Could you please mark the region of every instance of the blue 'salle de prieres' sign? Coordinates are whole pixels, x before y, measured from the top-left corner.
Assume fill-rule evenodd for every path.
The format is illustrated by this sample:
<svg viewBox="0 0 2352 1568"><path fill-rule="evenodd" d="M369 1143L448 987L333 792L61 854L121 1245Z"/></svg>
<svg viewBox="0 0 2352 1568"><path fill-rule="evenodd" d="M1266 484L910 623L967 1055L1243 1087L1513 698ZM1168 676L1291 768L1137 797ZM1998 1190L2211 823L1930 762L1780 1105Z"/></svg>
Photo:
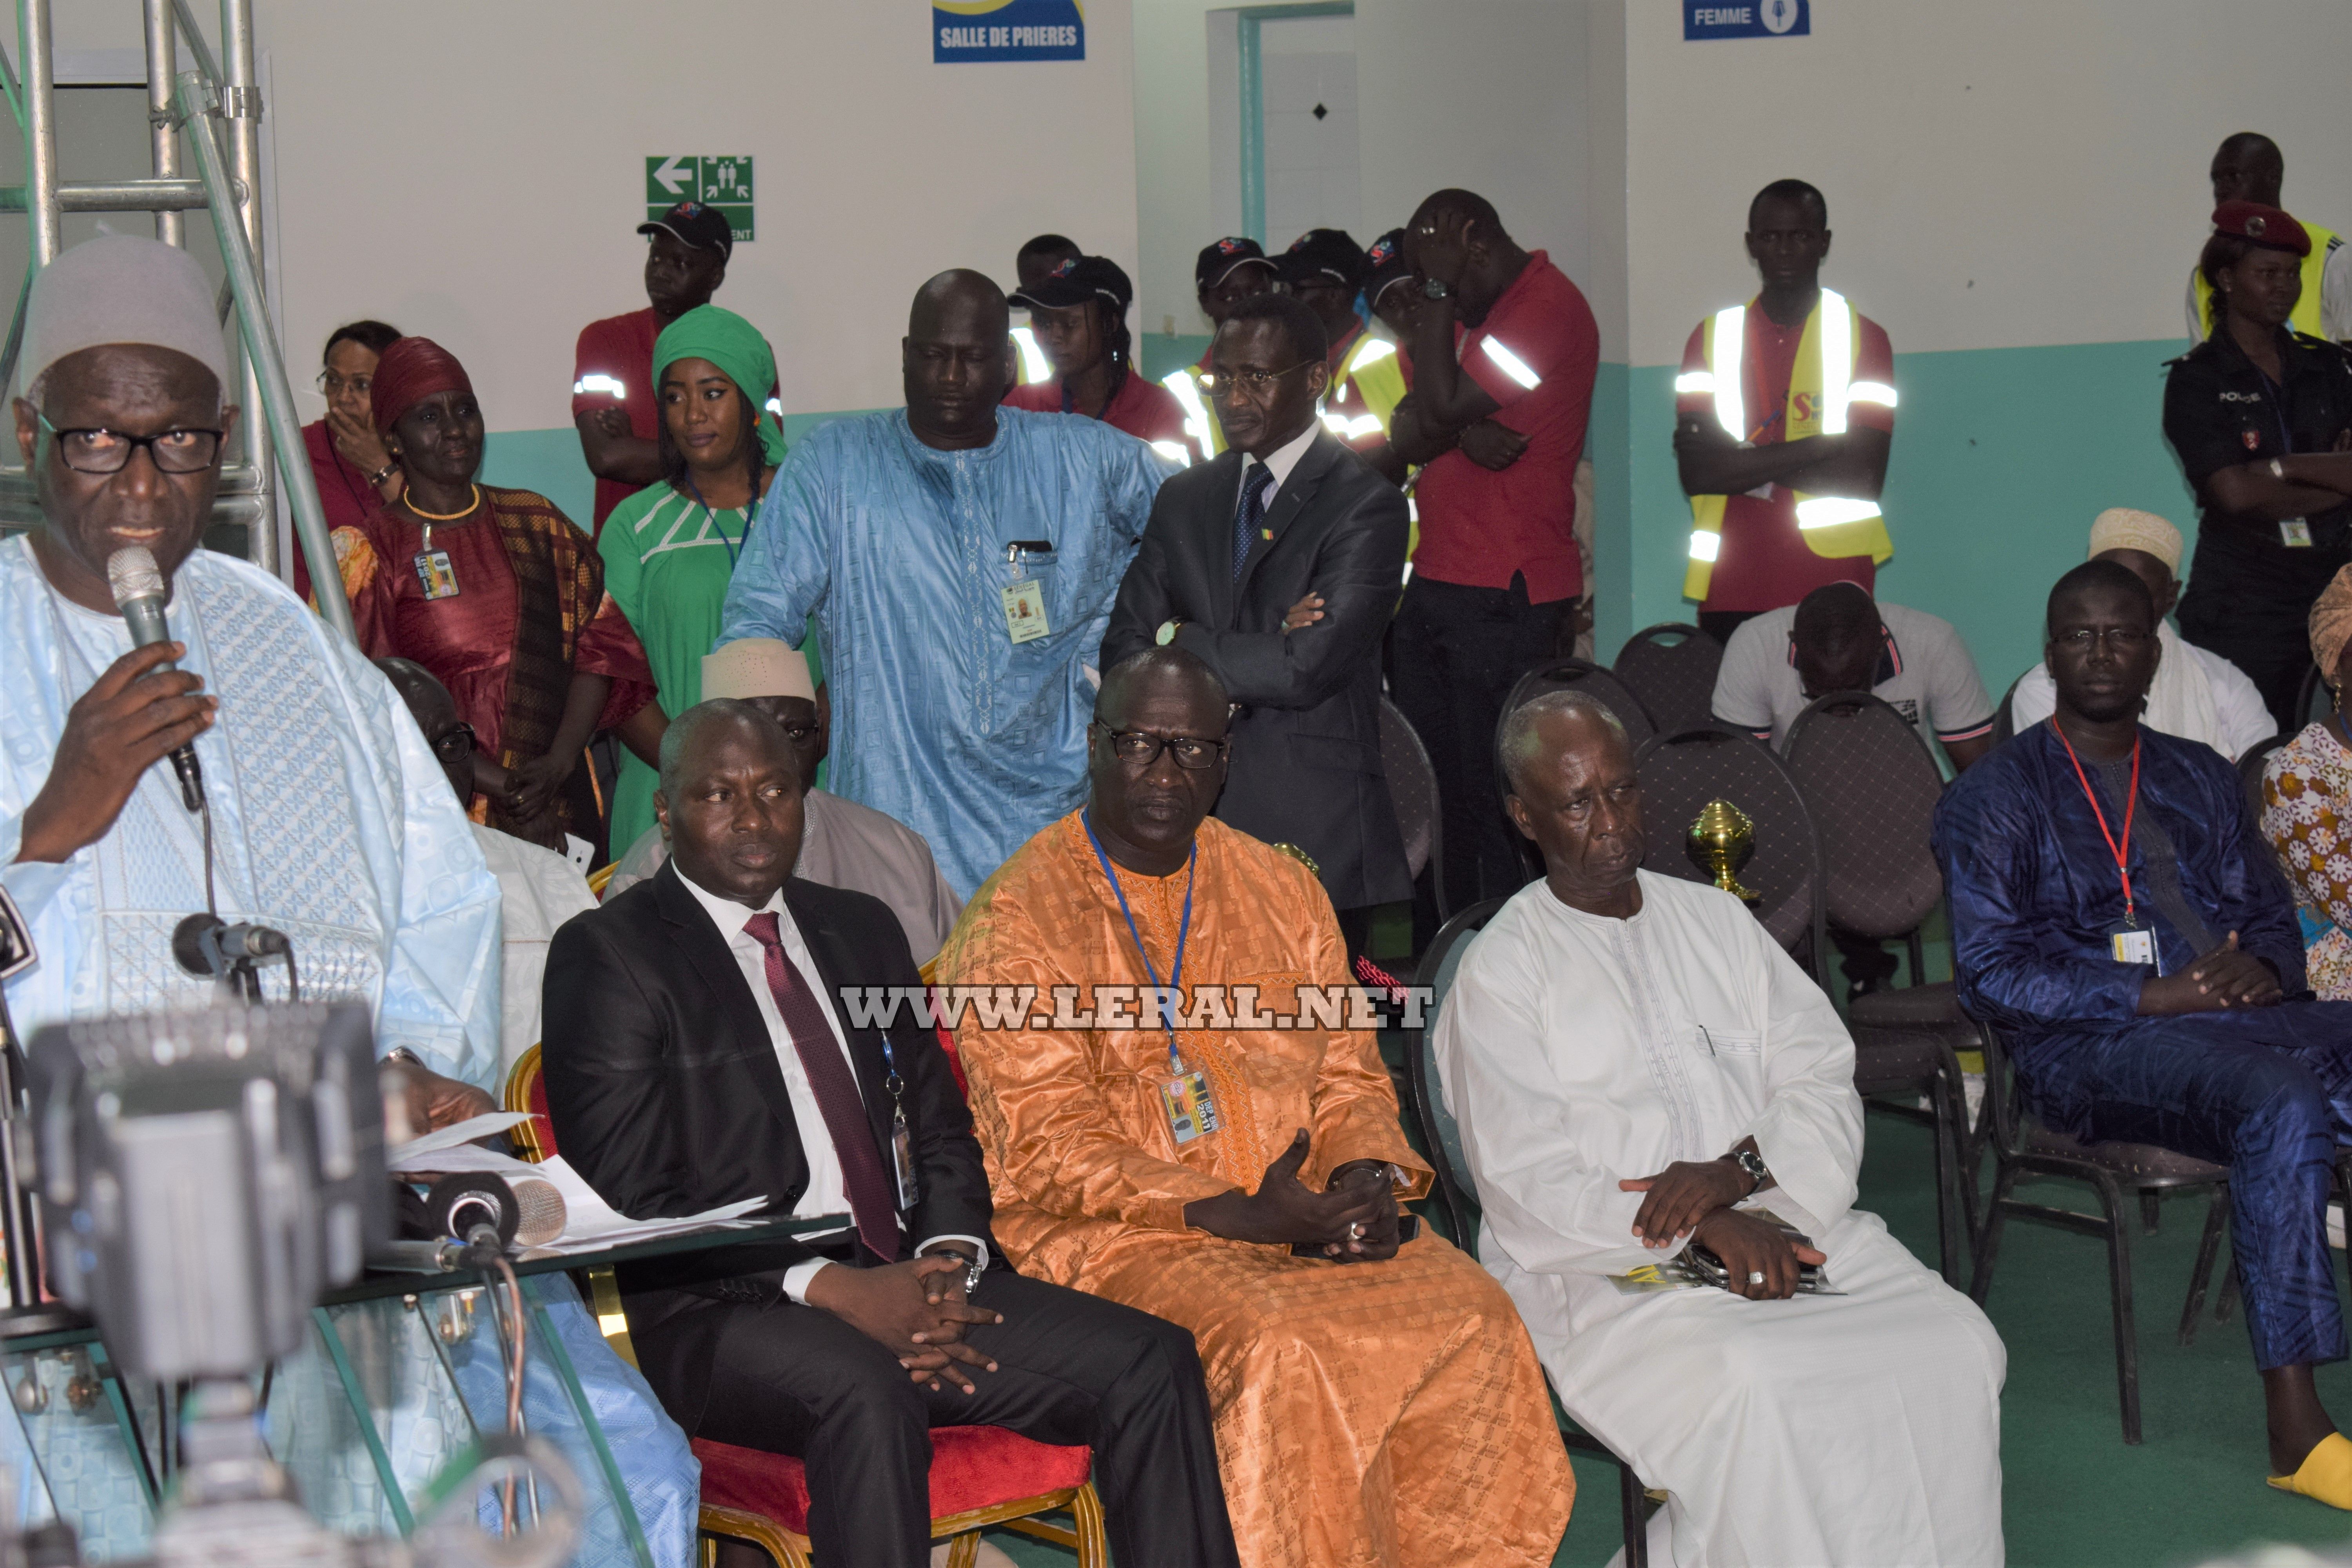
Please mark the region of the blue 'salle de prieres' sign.
<svg viewBox="0 0 2352 1568"><path fill-rule="evenodd" d="M1085 59L1085 26L1080 0L932 0L933 61L948 63Z"/></svg>
<svg viewBox="0 0 2352 1568"><path fill-rule="evenodd" d="M1683 0L1685 40L1801 36L1810 34L1810 0Z"/></svg>

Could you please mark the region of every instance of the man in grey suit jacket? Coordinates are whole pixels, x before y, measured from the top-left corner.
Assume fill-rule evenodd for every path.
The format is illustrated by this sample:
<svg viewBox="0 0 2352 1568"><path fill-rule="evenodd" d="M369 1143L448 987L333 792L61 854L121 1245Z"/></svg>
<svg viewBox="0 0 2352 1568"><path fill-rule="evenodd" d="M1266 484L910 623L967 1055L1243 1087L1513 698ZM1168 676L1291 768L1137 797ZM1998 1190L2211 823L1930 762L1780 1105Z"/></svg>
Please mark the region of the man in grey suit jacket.
<svg viewBox="0 0 2352 1568"><path fill-rule="evenodd" d="M1316 866L1351 951L1360 952L1371 907L1412 896L1399 826L1381 766L1380 644L1399 595L1409 535L1405 498L1322 427L1316 406L1328 382L1324 326L1309 309L1290 295L1262 295L1243 302L1218 329L1203 381L1229 447L1219 458L1170 479L1158 496L1138 553L1123 579L1100 653L1103 669L1155 643L1181 647L1209 663L1234 700L1228 782L1214 813L1231 826L1304 853Z"/></svg>

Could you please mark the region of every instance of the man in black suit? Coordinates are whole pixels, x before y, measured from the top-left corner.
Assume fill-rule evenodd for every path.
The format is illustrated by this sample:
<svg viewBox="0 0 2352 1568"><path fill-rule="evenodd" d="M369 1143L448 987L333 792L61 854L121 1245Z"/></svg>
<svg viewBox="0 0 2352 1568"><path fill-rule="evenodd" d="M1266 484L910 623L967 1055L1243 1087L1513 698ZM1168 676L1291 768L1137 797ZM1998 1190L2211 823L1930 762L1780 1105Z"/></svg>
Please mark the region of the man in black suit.
<svg viewBox="0 0 2352 1568"><path fill-rule="evenodd" d="M995 1424L1046 1443L1090 1446L1114 1553L1124 1563L1236 1564L1199 1360L1191 1333L1149 1314L1017 1275L990 1254L990 1190L966 1107L927 1020L902 1006L880 1031L859 1024L844 997L862 986L920 987L900 925L869 895L789 879L802 829L802 795L792 745L773 721L747 702L719 700L688 710L664 736L658 809L673 855L655 877L561 928L549 952L543 1000L549 1112L563 1154L616 1210L637 1218L680 1215L757 1195L776 1214L850 1215L844 1228L803 1241L740 1246L624 1268L622 1295L644 1373L667 1409L689 1434L805 1458L814 1552L820 1563L912 1568L929 1561L929 1426Z"/></svg>
<svg viewBox="0 0 2352 1568"><path fill-rule="evenodd" d="M1266 842L1294 846L1316 865L1351 952L1361 952L1371 907L1412 897L1401 832L1383 773L1380 739L1380 643L1399 595L1409 533L1405 499L1320 425L1316 407L1329 381L1323 323L1299 299L1267 294L1241 302L1217 330L1204 382L1230 448L1216 459L1171 479L1159 493L1139 549L1124 579L1106 632L1099 667L1106 670L1156 643L1190 651L1212 667L1234 701L1228 781L1215 811L1222 821Z"/></svg>

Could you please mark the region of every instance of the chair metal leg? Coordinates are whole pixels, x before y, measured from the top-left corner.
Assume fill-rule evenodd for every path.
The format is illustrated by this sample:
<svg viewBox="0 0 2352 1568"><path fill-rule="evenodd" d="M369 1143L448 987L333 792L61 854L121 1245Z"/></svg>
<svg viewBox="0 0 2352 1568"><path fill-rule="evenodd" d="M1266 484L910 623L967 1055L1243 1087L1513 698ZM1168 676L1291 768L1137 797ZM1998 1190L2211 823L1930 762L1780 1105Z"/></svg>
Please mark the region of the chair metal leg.
<svg viewBox="0 0 2352 1568"><path fill-rule="evenodd" d="M1631 1466L1620 1463L1619 1467L1622 1517L1625 1568L1648 1568L1646 1532L1647 1512L1643 1487Z"/></svg>
<svg viewBox="0 0 2352 1568"><path fill-rule="evenodd" d="M2193 1269L2189 1291L2180 1322L2178 1343L2184 1349L2193 1345L2208 1291L2212 1266L2217 1256L2227 1213L2227 1188L2218 1190L2210 1205Z"/></svg>
<svg viewBox="0 0 2352 1568"><path fill-rule="evenodd" d="M1960 1145L1965 1137L1965 1099L1954 1074L1940 1069L1933 1088L1937 1220L1942 1277L1947 1284L1958 1289L1963 1277L1963 1200L1960 1189Z"/></svg>
<svg viewBox="0 0 2352 1568"><path fill-rule="evenodd" d="M2237 1259L2232 1248L2230 1256L2214 1316L2216 1322L2226 1321L2231 1315L2241 1291Z"/></svg>
<svg viewBox="0 0 2352 1568"><path fill-rule="evenodd" d="M1919 930L1916 927L1906 938L1910 966L1908 984L1915 987L1925 984L1923 940Z"/></svg>
<svg viewBox="0 0 2352 1568"><path fill-rule="evenodd" d="M1989 1293L2008 1205L2019 1174L2015 1167L2003 1162L1998 1168L1994 1190L1984 1209L1981 1231L1977 1239L1970 1297L1981 1309Z"/></svg>
<svg viewBox="0 0 2352 1568"><path fill-rule="evenodd" d="M2145 1234L2151 1235L2157 1234L2159 1228L2161 1213L2159 1194L2154 1190L2142 1190L2139 1194L2141 1215Z"/></svg>
<svg viewBox="0 0 2352 1568"><path fill-rule="evenodd" d="M2142 1440L2138 1390L2136 1332L2132 1297L2131 1239L2124 1193L2113 1180L2102 1175L2095 1184L2108 1226L2107 1236L2111 1277L2111 1301L2124 1440L2127 1446L2138 1446Z"/></svg>

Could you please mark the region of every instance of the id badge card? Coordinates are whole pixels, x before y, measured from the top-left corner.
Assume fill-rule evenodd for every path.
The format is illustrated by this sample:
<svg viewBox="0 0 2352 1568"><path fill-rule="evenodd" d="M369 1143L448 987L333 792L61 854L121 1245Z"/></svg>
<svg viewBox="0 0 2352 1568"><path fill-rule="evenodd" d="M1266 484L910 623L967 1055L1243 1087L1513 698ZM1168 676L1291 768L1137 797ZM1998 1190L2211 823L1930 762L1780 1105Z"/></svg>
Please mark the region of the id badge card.
<svg viewBox="0 0 2352 1568"><path fill-rule="evenodd" d="M1176 1143L1181 1145L1219 1130L1221 1122L1204 1071L1196 1070L1162 1080L1160 1089Z"/></svg>
<svg viewBox="0 0 2352 1568"><path fill-rule="evenodd" d="M1008 636L1013 644L1018 645L1047 636L1049 632L1044 590L1038 578L1029 576L1002 588L1003 605Z"/></svg>
<svg viewBox="0 0 2352 1568"><path fill-rule="evenodd" d="M2283 545L2291 548L2313 548L2313 538L2307 519L2299 517L2282 520L2278 525Z"/></svg>
<svg viewBox="0 0 2352 1568"><path fill-rule="evenodd" d="M2125 924L2110 927L2108 934L2112 956L2116 963L2144 965L2156 969L2160 976L2162 968L2153 930Z"/></svg>
<svg viewBox="0 0 2352 1568"><path fill-rule="evenodd" d="M895 1114L891 1141L891 1148L898 1205L902 1211L911 1211L919 1202L919 1189L910 1130L902 1110Z"/></svg>
<svg viewBox="0 0 2352 1568"><path fill-rule="evenodd" d="M460 592L449 554L445 549L423 551L415 555L413 563L422 587L423 596L429 601L457 596Z"/></svg>

